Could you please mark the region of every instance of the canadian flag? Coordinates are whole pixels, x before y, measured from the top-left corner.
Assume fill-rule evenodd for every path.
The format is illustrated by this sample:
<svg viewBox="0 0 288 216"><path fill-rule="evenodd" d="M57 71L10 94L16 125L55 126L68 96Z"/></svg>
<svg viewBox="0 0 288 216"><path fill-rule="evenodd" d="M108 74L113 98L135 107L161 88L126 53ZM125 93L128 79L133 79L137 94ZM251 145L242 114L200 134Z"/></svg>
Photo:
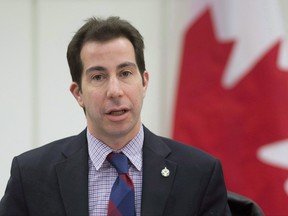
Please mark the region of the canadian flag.
<svg viewBox="0 0 288 216"><path fill-rule="evenodd" d="M219 158L222 162L226 183L229 190L246 196L257 202L266 215L288 215L288 60L287 43L284 39L284 28L281 18L280 8L276 0L193 0L191 4L191 21L183 37L182 56L180 66L180 76L178 83L173 129L173 138L200 148Z"/></svg>

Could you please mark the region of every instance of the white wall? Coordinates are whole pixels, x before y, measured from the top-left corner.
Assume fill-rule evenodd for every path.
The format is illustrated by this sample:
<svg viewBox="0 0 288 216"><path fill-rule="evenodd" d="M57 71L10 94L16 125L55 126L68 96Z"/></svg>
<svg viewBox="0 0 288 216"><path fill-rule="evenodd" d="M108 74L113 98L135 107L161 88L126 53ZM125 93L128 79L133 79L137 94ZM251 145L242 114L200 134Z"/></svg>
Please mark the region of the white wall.
<svg viewBox="0 0 288 216"><path fill-rule="evenodd" d="M12 156L31 148L33 132L31 131L33 118L32 112L33 100L31 92L33 86L31 76L32 78L31 44L31 24L30 19L31 9L29 1L22 1L0 1L0 27L1 31L0 36L0 75L1 79L0 90L0 128L1 134L0 149L0 196L2 196L3 192L9 176L10 167Z"/></svg>

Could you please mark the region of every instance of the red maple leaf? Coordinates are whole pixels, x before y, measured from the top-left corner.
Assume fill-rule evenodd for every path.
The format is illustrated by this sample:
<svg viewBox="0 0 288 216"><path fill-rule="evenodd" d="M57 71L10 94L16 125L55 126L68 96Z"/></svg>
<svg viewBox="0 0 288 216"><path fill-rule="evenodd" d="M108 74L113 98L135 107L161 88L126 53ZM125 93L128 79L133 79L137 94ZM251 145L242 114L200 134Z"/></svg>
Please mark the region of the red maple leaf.
<svg viewBox="0 0 288 216"><path fill-rule="evenodd" d="M234 45L233 41L220 42L215 35L209 10L208 10L191 25L185 35L177 97L176 101L173 137L178 140L200 148L219 158L222 163L226 182L228 189L246 196L256 201L267 215L288 215L288 197L283 188L284 181L288 178L288 170L267 165L257 159L257 150L262 146L280 140L288 138L288 73L279 70L276 64L278 56L280 41L273 46L237 85L230 89L224 88L221 83L224 70Z"/></svg>

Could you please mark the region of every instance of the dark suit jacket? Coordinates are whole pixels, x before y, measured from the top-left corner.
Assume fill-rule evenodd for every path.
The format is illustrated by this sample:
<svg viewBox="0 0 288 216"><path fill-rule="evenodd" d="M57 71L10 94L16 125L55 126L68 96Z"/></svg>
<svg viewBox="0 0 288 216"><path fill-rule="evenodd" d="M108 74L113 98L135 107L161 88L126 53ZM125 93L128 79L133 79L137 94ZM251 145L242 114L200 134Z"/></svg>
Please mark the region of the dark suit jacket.
<svg viewBox="0 0 288 216"><path fill-rule="evenodd" d="M195 148L181 144L169 139L157 136L144 127L143 164L142 214L142 216L171 215L175 216L190 215L230 215L227 203L227 194L220 164L218 160ZM25 153L14 158L11 170L11 176L7 185L6 192L0 203L0 216L65 216L88 216L88 156L86 130L78 135L63 139ZM170 175L166 177L161 176L161 170L165 167L170 170Z"/></svg>

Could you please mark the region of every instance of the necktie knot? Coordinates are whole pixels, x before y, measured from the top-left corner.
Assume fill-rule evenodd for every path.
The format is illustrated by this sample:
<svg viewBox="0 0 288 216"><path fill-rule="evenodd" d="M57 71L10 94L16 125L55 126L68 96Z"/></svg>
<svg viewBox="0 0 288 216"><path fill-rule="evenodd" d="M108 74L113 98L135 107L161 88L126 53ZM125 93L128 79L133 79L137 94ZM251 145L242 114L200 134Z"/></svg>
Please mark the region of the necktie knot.
<svg viewBox="0 0 288 216"><path fill-rule="evenodd" d="M116 170L117 170L118 174L127 174L128 172L128 157L121 153L110 153L107 157L107 159Z"/></svg>

